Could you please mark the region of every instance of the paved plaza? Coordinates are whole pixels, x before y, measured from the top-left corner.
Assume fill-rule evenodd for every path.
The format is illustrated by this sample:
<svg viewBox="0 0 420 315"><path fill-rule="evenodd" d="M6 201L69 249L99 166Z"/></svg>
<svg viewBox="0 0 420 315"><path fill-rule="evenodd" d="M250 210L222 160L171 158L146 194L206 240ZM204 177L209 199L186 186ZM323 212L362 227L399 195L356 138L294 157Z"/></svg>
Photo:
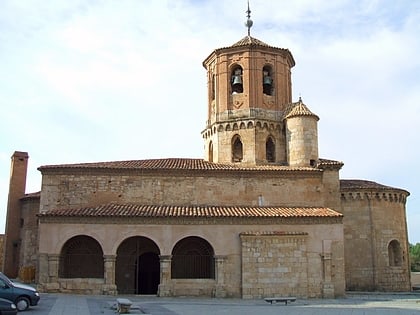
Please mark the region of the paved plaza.
<svg viewBox="0 0 420 315"><path fill-rule="evenodd" d="M420 293L394 294L348 293L346 298L336 299L300 299L290 304L278 303L272 305L262 300L223 299L201 298L159 298L155 296L123 296L133 301L133 308L129 314L174 315L217 315L221 314L234 315L270 315L274 314L293 315L327 315L331 314L348 315L360 314L367 315L399 315L420 314ZM26 312L25 315L107 315L116 314L115 304L117 296L98 296L55 294L42 294L40 304Z"/></svg>

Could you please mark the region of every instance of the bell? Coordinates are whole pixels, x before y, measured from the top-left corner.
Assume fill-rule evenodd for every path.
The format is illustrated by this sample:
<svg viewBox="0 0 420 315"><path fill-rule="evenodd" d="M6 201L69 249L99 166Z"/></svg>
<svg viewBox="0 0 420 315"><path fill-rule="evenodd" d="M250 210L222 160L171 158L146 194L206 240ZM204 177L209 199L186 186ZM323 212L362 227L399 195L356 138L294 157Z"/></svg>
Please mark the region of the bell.
<svg viewBox="0 0 420 315"><path fill-rule="evenodd" d="M263 93L267 95L272 95L272 85L273 81L271 77L269 75L265 75L263 78Z"/></svg>
<svg viewBox="0 0 420 315"><path fill-rule="evenodd" d="M240 75L233 75L232 78L232 86L238 85L242 85L242 79Z"/></svg>
<svg viewBox="0 0 420 315"><path fill-rule="evenodd" d="M264 76L263 83L265 85L270 85L271 87L272 83L272 78L269 76Z"/></svg>

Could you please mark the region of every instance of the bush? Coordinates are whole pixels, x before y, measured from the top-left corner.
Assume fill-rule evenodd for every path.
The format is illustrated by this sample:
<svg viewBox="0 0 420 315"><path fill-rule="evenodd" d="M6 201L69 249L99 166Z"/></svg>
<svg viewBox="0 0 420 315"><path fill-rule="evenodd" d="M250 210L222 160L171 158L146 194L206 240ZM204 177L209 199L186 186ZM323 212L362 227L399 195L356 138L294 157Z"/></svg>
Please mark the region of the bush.
<svg viewBox="0 0 420 315"><path fill-rule="evenodd" d="M415 245L411 244L409 244L409 250L411 266L411 271L416 272L420 272L420 243L416 243Z"/></svg>

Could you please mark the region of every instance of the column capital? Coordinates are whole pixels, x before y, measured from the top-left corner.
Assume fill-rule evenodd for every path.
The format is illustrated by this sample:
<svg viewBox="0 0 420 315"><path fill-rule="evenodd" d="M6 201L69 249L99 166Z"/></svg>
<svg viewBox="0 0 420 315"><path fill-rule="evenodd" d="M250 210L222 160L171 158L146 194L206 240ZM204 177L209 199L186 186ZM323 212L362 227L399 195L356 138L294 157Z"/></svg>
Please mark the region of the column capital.
<svg viewBox="0 0 420 315"><path fill-rule="evenodd" d="M214 259L217 261L221 262L225 260L227 257L226 255L214 255Z"/></svg>
<svg viewBox="0 0 420 315"><path fill-rule="evenodd" d="M116 259L116 255L103 255L104 261L115 261Z"/></svg>
<svg viewBox="0 0 420 315"><path fill-rule="evenodd" d="M52 261L55 260L59 260L60 256L59 254L49 254L47 255L48 259L48 260Z"/></svg>
<svg viewBox="0 0 420 315"><path fill-rule="evenodd" d="M159 255L160 261L171 261L172 257L172 255Z"/></svg>

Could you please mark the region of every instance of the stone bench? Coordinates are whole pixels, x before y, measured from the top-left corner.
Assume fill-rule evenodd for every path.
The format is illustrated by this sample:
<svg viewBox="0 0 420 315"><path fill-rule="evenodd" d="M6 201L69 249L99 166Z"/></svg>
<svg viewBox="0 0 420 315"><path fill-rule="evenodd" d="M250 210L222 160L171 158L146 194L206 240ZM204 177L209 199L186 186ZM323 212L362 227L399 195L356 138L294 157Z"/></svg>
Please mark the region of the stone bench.
<svg viewBox="0 0 420 315"><path fill-rule="evenodd" d="M284 302L286 306L288 302L292 302L296 301L296 297L273 297L269 298L264 298L265 301L271 303L271 304L279 302Z"/></svg>
<svg viewBox="0 0 420 315"><path fill-rule="evenodd" d="M129 299L125 298L117 298L117 310L119 314L125 314L130 312L130 310L132 303Z"/></svg>

